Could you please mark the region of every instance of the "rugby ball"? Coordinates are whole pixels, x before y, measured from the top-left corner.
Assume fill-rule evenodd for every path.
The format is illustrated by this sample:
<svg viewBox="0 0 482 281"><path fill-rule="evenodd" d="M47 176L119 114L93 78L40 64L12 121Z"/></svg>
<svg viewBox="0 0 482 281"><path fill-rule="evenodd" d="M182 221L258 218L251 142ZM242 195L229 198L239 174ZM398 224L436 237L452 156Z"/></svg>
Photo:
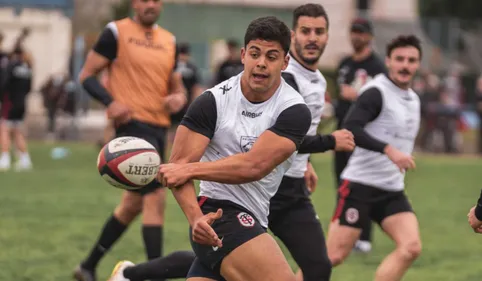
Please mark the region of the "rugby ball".
<svg viewBox="0 0 482 281"><path fill-rule="evenodd" d="M159 155L154 146L143 139L135 137L120 137L112 140L103 147L99 153L97 161L97 168L102 178L111 185L118 188L130 190L134 190L142 188L151 182L156 178L161 160Z"/></svg>

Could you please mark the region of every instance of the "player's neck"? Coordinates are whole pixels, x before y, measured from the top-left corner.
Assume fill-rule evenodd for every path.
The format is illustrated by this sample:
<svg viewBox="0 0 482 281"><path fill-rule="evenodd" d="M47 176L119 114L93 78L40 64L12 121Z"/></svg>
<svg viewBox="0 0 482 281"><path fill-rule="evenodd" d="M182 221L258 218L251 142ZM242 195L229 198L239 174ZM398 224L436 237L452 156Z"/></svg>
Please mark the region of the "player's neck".
<svg viewBox="0 0 482 281"><path fill-rule="evenodd" d="M297 52L293 52L289 51L291 52L289 53L292 58L302 66L308 70L312 71L316 71L317 69L317 63L310 65L305 62L298 56ZM293 48L294 50L294 47Z"/></svg>
<svg viewBox="0 0 482 281"><path fill-rule="evenodd" d="M370 46L367 46L364 48L359 52L355 52L352 56L353 60L356 61L362 61L369 57L372 53L372 50Z"/></svg>
<svg viewBox="0 0 482 281"><path fill-rule="evenodd" d="M410 84L402 83L400 83L395 80L389 75L386 77L397 87L405 91L406 91L410 88Z"/></svg>
<svg viewBox="0 0 482 281"><path fill-rule="evenodd" d="M155 24L156 25L155 23L151 25L145 25L141 23L141 21L137 18L139 17L135 15L132 19L132 20L144 29L150 29L154 28Z"/></svg>
<svg viewBox="0 0 482 281"><path fill-rule="evenodd" d="M261 103L270 99L276 92L279 87L281 82L281 78L277 81L274 84L271 88L264 92L256 92L252 90L251 89L247 80L243 75L240 82L241 87L241 91L244 96L249 102L254 103Z"/></svg>

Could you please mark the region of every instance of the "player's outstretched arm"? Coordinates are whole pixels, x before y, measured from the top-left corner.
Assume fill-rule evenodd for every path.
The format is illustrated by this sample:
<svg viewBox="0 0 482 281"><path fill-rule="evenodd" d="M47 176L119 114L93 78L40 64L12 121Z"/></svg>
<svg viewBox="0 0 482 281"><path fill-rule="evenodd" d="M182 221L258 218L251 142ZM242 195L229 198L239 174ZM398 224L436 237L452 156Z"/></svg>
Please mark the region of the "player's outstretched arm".
<svg viewBox="0 0 482 281"><path fill-rule="evenodd" d="M249 152L234 155L214 162L192 163L188 165L188 173L191 178L196 179L231 184L240 184L259 180L267 175L280 164L286 160L297 150L308 130L311 122L311 116L310 112L305 104L297 104L288 108L281 113L273 127L261 134Z"/></svg>
<svg viewBox="0 0 482 281"><path fill-rule="evenodd" d="M160 182L166 184L167 176L162 169L178 170L178 175L185 177L185 173L182 170L186 163L195 162L200 160L214 134L217 116L215 100L211 92L207 92L197 98L189 108L177 130L171 153L170 164L162 165L159 172L160 178ZM192 229L192 236L194 241L201 244L211 245L221 247L222 243L215 232L210 226L214 221L222 216L222 210L204 215L201 210L196 199L196 195L193 181L187 178L180 185L172 186L167 186L177 188L171 189L176 200L185 214Z"/></svg>
<svg viewBox="0 0 482 281"><path fill-rule="evenodd" d="M178 164L184 164L199 161L204 153L206 148L209 143L210 139L203 135L193 131L182 125L180 125L177 130L173 144L169 163ZM193 180L189 180L183 185L172 190L173 194L181 208L185 214L190 224L193 225L194 221L203 215L197 201Z"/></svg>

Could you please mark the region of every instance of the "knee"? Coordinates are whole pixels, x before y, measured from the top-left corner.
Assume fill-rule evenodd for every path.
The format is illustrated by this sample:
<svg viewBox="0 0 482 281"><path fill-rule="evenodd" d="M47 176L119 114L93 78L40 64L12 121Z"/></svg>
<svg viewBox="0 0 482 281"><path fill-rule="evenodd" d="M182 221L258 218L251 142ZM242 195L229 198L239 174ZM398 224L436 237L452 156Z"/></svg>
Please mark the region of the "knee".
<svg viewBox="0 0 482 281"><path fill-rule="evenodd" d="M336 249L336 250L329 252L329 258L331 266L332 267L338 266L339 265L343 263L345 259L348 254L342 249Z"/></svg>
<svg viewBox="0 0 482 281"><path fill-rule="evenodd" d="M422 245L420 240L414 240L400 246L399 245L399 250L405 260L413 261L419 257L422 251Z"/></svg>
<svg viewBox="0 0 482 281"><path fill-rule="evenodd" d="M141 213L142 209L142 203L135 200L123 200L117 207L115 211L115 214L120 221L126 224L128 224L133 220Z"/></svg>

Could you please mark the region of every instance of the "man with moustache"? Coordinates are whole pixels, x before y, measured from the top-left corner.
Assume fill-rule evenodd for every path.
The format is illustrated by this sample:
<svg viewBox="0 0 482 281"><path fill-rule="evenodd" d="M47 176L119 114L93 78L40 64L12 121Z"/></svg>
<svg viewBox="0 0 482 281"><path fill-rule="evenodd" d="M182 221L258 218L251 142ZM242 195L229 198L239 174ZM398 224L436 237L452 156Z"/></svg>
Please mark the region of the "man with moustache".
<svg viewBox="0 0 482 281"><path fill-rule="evenodd" d="M387 72L383 62L374 52L371 46L373 38L373 29L371 24L367 19L361 18L357 18L351 22L350 37L354 53L342 59L337 72L337 81L340 90L335 109L335 115L338 121L337 129L343 128L343 122L352 104L358 96L358 92L363 85L378 74ZM334 158L334 164L335 176L337 181L336 186L340 186L340 176L347 164L351 153L344 151L335 151ZM372 226L369 220L366 225L363 226L363 230L359 241L355 244L355 249L362 252L369 252L371 249L371 238Z"/></svg>
<svg viewBox="0 0 482 281"><path fill-rule="evenodd" d="M362 88L356 101L347 115L344 126L355 135L356 147L346 167L341 175L342 181L339 191L339 200L329 229L327 241L328 254L333 266L338 266L347 258L359 236L366 221L375 221L395 243L396 247L380 264L375 274L375 281L400 281L408 269L421 253L421 242L418 221L405 192L405 175L407 171L415 168L415 163L412 155L416 137L420 126L420 101L418 95L410 88L414 76L419 68L422 55L420 40L412 35L402 35L393 39L387 46L385 63L388 69L388 74L379 74Z"/></svg>

